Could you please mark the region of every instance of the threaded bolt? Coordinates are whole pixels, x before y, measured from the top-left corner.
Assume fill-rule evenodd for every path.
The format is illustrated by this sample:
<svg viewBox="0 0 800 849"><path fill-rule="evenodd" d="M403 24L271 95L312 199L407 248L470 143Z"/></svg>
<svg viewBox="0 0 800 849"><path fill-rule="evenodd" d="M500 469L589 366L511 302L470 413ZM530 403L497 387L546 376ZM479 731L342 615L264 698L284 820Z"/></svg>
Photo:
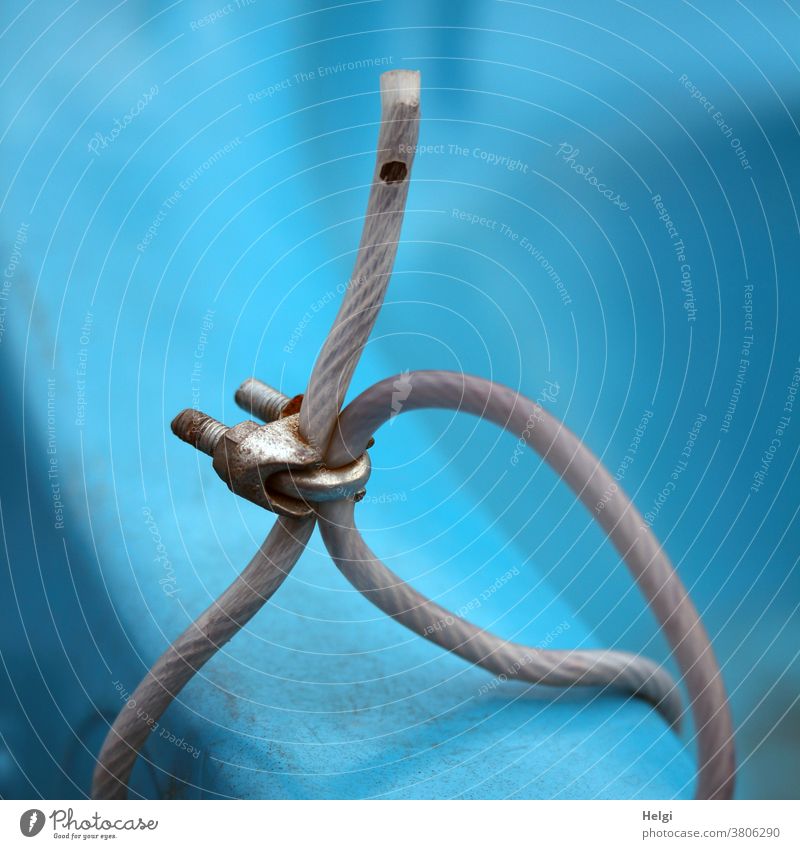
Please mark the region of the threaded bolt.
<svg viewBox="0 0 800 849"><path fill-rule="evenodd" d="M171 428L174 434L184 441L192 445L207 455L212 456L219 441L229 428L213 418L195 409L185 409L174 418L171 424Z"/></svg>
<svg viewBox="0 0 800 849"><path fill-rule="evenodd" d="M254 378L247 378L236 391L235 400L238 406L253 416L265 422L278 421L284 409L291 399L279 391L259 380Z"/></svg>

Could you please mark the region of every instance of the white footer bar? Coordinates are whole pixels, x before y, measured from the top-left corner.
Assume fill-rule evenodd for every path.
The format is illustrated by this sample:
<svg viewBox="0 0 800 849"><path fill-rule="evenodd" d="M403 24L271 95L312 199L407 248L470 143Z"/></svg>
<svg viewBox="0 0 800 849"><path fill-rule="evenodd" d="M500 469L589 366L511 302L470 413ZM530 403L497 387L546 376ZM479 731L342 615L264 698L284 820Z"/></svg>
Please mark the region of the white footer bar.
<svg viewBox="0 0 800 849"><path fill-rule="evenodd" d="M353 849L405 849L427 847L511 849L549 847L560 849L646 846L705 847L800 847L800 802L757 801L709 802L547 801L149 801L110 802L28 800L0 802L0 846L89 843L122 846L180 847L232 849L255 846L271 847L344 845Z"/></svg>

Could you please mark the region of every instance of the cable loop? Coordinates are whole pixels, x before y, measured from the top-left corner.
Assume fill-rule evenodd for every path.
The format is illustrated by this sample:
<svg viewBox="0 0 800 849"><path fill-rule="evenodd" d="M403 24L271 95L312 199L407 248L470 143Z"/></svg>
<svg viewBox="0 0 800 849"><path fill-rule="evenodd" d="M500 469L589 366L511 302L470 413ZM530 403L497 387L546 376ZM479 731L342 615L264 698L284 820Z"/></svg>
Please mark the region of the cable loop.
<svg viewBox="0 0 800 849"><path fill-rule="evenodd" d="M352 375L381 308L399 240L419 126L420 77L416 71L394 70L381 76L382 118L372 186L355 267L337 317L317 359L304 396L290 397L252 378L237 389L236 402L265 425L249 420L230 428L197 410L185 410L171 423L175 434L212 457L215 470L234 492L280 516L264 542L240 576L162 653L129 700L145 709L144 713L123 708L109 731L98 758L92 789L93 798L125 798L132 767L155 722L201 667L254 616L280 586L304 550L318 518L329 553L348 580L388 615L455 654L492 672L553 686L589 685L613 687L649 699L676 728L680 714L679 695L669 675L650 659L622 652L537 650L504 641L450 614L392 574L365 545L353 522L353 501L359 500L370 471L371 434L393 413L393 377L366 390L339 415ZM632 503L618 488L597 519L628 566L670 642L689 695L699 750L698 798L731 798L735 774L733 733L724 684L705 629L669 559ZM407 374L413 390L401 411L433 407L462 410L487 419L524 437L588 507L607 490L613 478L581 440L534 402L497 383L454 373L430 371Z"/></svg>

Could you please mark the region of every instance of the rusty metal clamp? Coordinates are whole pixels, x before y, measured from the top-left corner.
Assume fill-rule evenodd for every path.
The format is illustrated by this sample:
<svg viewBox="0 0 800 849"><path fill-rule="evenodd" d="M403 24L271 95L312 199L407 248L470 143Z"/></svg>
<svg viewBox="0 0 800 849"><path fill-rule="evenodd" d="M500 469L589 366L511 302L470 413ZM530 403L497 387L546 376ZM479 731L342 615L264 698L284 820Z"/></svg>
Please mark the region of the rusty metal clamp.
<svg viewBox="0 0 800 849"><path fill-rule="evenodd" d="M364 487L372 470L367 452L352 463L337 469L325 468L320 453L302 439L298 431L298 414L292 410L299 405L299 396L291 399L260 381L249 379L236 391L237 404L267 423L260 425L251 419L230 427L195 409L185 409L172 421L172 430L177 436L213 458L212 466L232 492L276 514L298 518L313 515L315 503L346 498L358 501L365 495Z"/></svg>

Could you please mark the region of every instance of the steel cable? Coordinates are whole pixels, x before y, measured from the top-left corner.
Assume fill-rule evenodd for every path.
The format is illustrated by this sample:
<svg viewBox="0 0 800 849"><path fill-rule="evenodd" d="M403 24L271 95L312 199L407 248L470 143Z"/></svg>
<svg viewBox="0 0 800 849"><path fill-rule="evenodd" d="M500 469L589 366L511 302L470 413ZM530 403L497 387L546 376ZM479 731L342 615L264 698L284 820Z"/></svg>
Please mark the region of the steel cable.
<svg viewBox="0 0 800 849"><path fill-rule="evenodd" d="M575 434L542 407L509 388L477 377L444 371L416 371L402 377L411 390L400 412L429 408L450 409L480 416L519 436L561 476L606 531L664 630L684 677L694 718L699 754L698 798L731 798L735 771L732 725L724 685L710 642L697 612L669 560L647 524L604 466ZM345 576L378 607L420 635L497 674L504 674L543 684L607 684L649 698L673 724L679 716L678 695L668 676L645 658L613 652L574 652L538 651L505 642L460 619L417 593L378 561L355 529L352 503L330 502L319 506L322 533L331 555ZM361 454L373 432L397 412L391 406L397 376L385 379L361 393L341 414L325 459L334 468ZM600 502L606 504L600 512L593 508Z"/></svg>
<svg viewBox="0 0 800 849"><path fill-rule="evenodd" d="M300 410L300 436L324 454L327 467L338 468L362 453L372 432L391 415L392 377L366 390L339 415L352 375L383 301L397 249L418 131L419 107L419 74L394 70L381 77L382 119L375 170L357 262L336 320L316 362ZM399 622L456 654L495 673L559 687L575 684L617 687L651 700L673 725L680 717L679 694L667 673L645 657L615 651L540 651L503 641L448 613L401 581L375 558L355 529L352 501L335 501L319 505L324 539L338 567L361 592ZM138 753L161 714L197 670L255 614L282 582L299 557L313 529L314 519L279 519L257 554L232 586L191 625L158 660L114 722L98 758L92 792L94 798L122 798ZM618 489L597 517L629 567L669 638L689 690L699 743L700 769L697 797L726 798L732 794L734 769L731 729L724 688L707 637L692 604L663 551L631 503ZM402 412L429 407L447 407L483 416L518 434L529 433L530 444L561 475L585 504L592 505L614 480L579 439L537 405L507 388L480 379L447 372L416 372L409 376L413 388ZM435 626L443 620L453 624L443 628Z"/></svg>
<svg viewBox="0 0 800 849"><path fill-rule="evenodd" d="M391 274L399 239L418 134L420 90L419 72L396 69L381 75L381 121L375 167L362 236L354 270L339 314L311 374L301 411L301 434L312 444L326 446L362 349L377 318ZM92 798L125 798L128 781L140 749L170 703L203 664L263 606L295 564L313 530L315 517L301 520L279 518L254 558L227 591L172 643L139 684L109 730L98 757L92 784Z"/></svg>
<svg viewBox="0 0 800 849"><path fill-rule="evenodd" d="M300 411L300 433L305 440L322 452L327 446L358 360L378 316L390 279L399 240L418 136L420 84L418 72L401 70L381 75L382 119L378 142L378 152L359 251L343 302L313 368Z"/></svg>
<svg viewBox="0 0 800 849"><path fill-rule="evenodd" d="M611 687L645 698L656 706L670 723L677 726L681 716L681 701L672 678L654 662L634 654L605 650L566 650L538 649L502 639L472 624L430 600L406 583L384 565L365 543L354 523L354 503L341 500L320 504L320 530L331 557L350 583L382 611L426 639L505 680L514 679L555 687L584 686Z"/></svg>
<svg viewBox="0 0 800 849"><path fill-rule="evenodd" d="M92 796L97 799L117 799L126 797L128 781L139 752L164 712L181 690L206 662L247 623L280 586L302 553L314 527L314 519L295 519L279 517L259 550L236 580L174 641L155 663L119 713L102 746L94 774Z"/></svg>

